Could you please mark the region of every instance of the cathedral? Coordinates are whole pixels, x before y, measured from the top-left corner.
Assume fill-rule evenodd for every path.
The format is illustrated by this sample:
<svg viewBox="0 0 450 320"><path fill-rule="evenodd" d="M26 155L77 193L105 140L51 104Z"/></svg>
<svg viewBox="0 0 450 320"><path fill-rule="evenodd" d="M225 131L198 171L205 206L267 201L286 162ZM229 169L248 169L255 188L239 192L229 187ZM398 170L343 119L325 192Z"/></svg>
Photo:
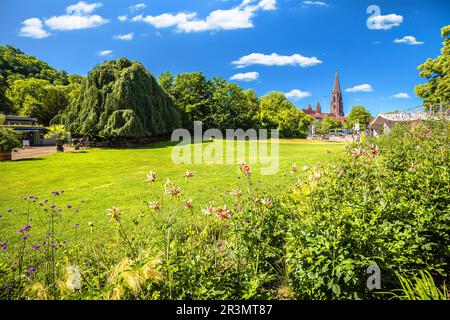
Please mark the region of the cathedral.
<svg viewBox="0 0 450 320"><path fill-rule="evenodd" d="M309 103L307 108L301 110L306 114L308 114L316 120L322 120L324 116L328 116L331 118L337 119L342 122L345 122L346 120L344 116L342 93L339 81L338 72L336 71L334 82L334 85L331 97L330 109L330 113L322 113L321 106L318 101L314 110Z"/></svg>

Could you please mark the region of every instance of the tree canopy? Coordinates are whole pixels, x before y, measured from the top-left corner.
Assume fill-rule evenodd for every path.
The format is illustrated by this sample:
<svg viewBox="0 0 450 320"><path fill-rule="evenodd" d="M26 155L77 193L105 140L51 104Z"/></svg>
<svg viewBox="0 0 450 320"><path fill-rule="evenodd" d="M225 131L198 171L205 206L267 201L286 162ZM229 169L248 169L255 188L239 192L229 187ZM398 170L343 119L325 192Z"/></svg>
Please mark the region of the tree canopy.
<svg viewBox="0 0 450 320"><path fill-rule="evenodd" d="M423 104L428 107L432 107L438 109L440 104L442 103L444 108L448 108L450 104L450 25L441 28L441 35L444 39L443 43L443 47L441 50L441 55L434 59L429 58L423 64L418 67L420 77L427 79L428 82L415 86L415 93L418 97L423 99Z"/></svg>
<svg viewBox="0 0 450 320"><path fill-rule="evenodd" d="M358 106L353 106L347 118L347 126L349 129L353 128L355 123L359 123L360 125L360 130L365 130L371 119L371 113L365 107L361 105L356 105Z"/></svg>
<svg viewBox="0 0 450 320"><path fill-rule="evenodd" d="M180 120L178 112L173 102L166 92L159 86L157 81L141 63L135 62L124 58L117 60L107 61L95 67L83 81L79 92L67 109L55 118L53 122L65 124L71 133L109 137L130 137L153 136L167 133L180 126Z"/></svg>

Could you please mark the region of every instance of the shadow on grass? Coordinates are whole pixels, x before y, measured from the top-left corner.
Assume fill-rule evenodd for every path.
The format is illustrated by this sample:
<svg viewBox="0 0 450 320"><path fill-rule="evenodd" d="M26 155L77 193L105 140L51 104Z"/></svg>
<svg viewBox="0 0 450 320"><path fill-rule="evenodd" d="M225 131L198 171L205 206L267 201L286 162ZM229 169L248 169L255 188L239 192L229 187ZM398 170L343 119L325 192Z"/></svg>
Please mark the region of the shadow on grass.
<svg viewBox="0 0 450 320"><path fill-rule="evenodd" d="M37 161L44 160L44 158L38 157L32 157L28 158L25 158L15 159L11 161L7 161L10 162L18 162L33 161Z"/></svg>

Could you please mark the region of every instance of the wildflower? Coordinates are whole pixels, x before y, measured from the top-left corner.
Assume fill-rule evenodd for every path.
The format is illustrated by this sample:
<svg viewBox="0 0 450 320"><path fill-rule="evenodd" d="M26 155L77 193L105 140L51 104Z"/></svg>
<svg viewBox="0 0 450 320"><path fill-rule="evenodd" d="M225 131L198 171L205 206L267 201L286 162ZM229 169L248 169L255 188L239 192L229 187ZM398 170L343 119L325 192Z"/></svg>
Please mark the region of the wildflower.
<svg viewBox="0 0 450 320"><path fill-rule="evenodd" d="M44 199L43 203L44 202L45 205L48 201L48 199Z"/></svg>
<svg viewBox="0 0 450 320"><path fill-rule="evenodd" d="M192 204L193 200L191 199L190 199L185 202L184 203L184 207L187 209L191 209L193 208Z"/></svg>
<svg viewBox="0 0 450 320"><path fill-rule="evenodd" d="M171 194L171 196L175 196L178 197L180 196L182 192L178 187L174 186L172 186L169 190L169 194Z"/></svg>
<svg viewBox="0 0 450 320"><path fill-rule="evenodd" d="M247 218L246 218L243 220L247 223L250 223L250 220Z"/></svg>
<svg viewBox="0 0 450 320"><path fill-rule="evenodd" d="M356 158L358 158L358 157L363 155L364 154L364 150L361 148L357 148L359 149L355 149L353 152L353 156Z"/></svg>
<svg viewBox="0 0 450 320"><path fill-rule="evenodd" d="M298 167L297 164L293 163L295 164L292 164L290 172L292 174L297 172L298 171Z"/></svg>
<svg viewBox="0 0 450 320"><path fill-rule="evenodd" d="M73 211L76 213L80 212L79 211L79 209L77 208Z"/></svg>
<svg viewBox="0 0 450 320"><path fill-rule="evenodd" d="M251 169L249 165L244 162L241 162L240 164L240 168L241 172L245 174L246 176L250 176L251 174Z"/></svg>
<svg viewBox="0 0 450 320"><path fill-rule="evenodd" d="M266 206L270 206L272 205L272 201L271 200L267 198L263 198L262 200L261 198L261 202L260 200L261 204L262 204Z"/></svg>
<svg viewBox="0 0 450 320"><path fill-rule="evenodd" d="M38 244L33 244L32 247L35 251L39 249L40 247L40 245Z"/></svg>
<svg viewBox="0 0 450 320"><path fill-rule="evenodd" d="M21 236L21 239L25 241L28 237L30 235L28 234Z"/></svg>
<svg viewBox="0 0 450 320"><path fill-rule="evenodd" d="M57 206L54 204L53 204L49 207L53 209Z"/></svg>
<svg viewBox="0 0 450 320"><path fill-rule="evenodd" d="M32 227L28 224L23 227L17 230L18 233L28 232L31 228Z"/></svg>
<svg viewBox="0 0 450 320"><path fill-rule="evenodd" d="M308 170L308 166L304 166L302 167L303 171L307 171Z"/></svg>
<svg viewBox="0 0 450 320"><path fill-rule="evenodd" d="M156 201L151 201L148 206L149 208L159 212L161 208L160 204Z"/></svg>
<svg viewBox="0 0 450 320"><path fill-rule="evenodd" d="M187 170L185 176L187 177L185 178L190 178L194 176L194 173L191 171Z"/></svg>
<svg viewBox="0 0 450 320"><path fill-rule="evenodd" d="M228 209L226 205L222 206L224 207L219 207L217 210L217 217L223 220L225 219L229 219L231 216L231 210Z"/></svg>
<svg viewBox="0 0 450 320"><path fill-rule="evenodd" d="M63 190L61 190L60 193L62 194L66 191Z"/></svg>
<svg viewBox="0 0 450 320"><path fill-rule="evenodd" d="M122 216L122 214L118 208L114 207L110 209L107 209L108 213L107 215L111 217L111 221L114 221L119 222L121 220Z"/></svg>
<svg viewBox="0 0 450 320"><path fill-rule="evenodd" d="M41 202L40 201L39 206L43 206L43 203Z"/></svg>
<svg viewBox="0 0 450 320"><path fill-rule="evenodd" d="M378 155L378 147L374 145L371 145L370 147L370 151L371 155L375 157L376 156Z"/></svg>
<svg viewBox="0 0 450 320"><path fill-rule="evenodd" d="M54 191L51 192L54 196L58 196L59 194L59 192L54 190Z"/></svg>
<svg viewBox="0 0 450 320"><path fill-rule="evenodd" d="M95 224L91 221L89 221L88 224L88 226L92 228L94 225Z"/></svg>
<svg viewBox="0 0 450 320"><path fill-rule="evenodd" d="M66 272L67 274L67 279L66 283L67 287L71 290L79 290L81 287L81 273L80 269L76 266L73 265L68 267Z"/></svg>
<svg viewBox="0 0 450 320"><path fill-rule="evenodd" d="M80 203L84 203L86 201L84 200L80 200Z"/></svg>
<svg viewBox="0 0 450 320"><path fill-rule="evenodd" d="M12 211L12 209L10 207L7 211L7 213L11 213Z"/></svg>
<svg viewBox="0 0 450 320"><path fill-rule="evenodd" d="M238 189L234 189L236 190L232 190L230 193L232 196L237 197L241 197L242 195L242 191Z"/></svg>
<svg viewBox="0 0 450 320"><path fill-rule="evenodd" d="M74 226L75 230L76 229L79 227L79 223L75 223Z"/></svg>
<svg viewBox="0 0 450 320"><path fill-rule="evenodd" d="M26 274L27 274L29 278L33 278L34 276L34 272L36 271L36 267L30 267L27 271L26 269Z"/></svg>
<svg viewBox="0 0 450 320"><path fill-rule="evenodd" d="M0 214L0 218L3 217L3 214Z"/></svg>
<svg viewBox="0 0 450 320"><path fill-rule="evenodd" d="M67 206L67 209L71 209L72 207L72 205L71 204L67 204L66 208Z"/></svg>
<svg viewBox="0 0 450 320"><path fill-rule="evenodd" d="M163 185L163 189L164 187L165 194L169 194L170 183L170 179L168 178L167 178L165 183Z"/></svg>
<svg viewBox="0 0 450 320"><path fill-rule="evenodd" d="M211 203L207 208L203 209L202 208L202 213L206 214L204 215L214 214L216 210L212 205Z"/></svg>
<svg viewBox="0 0 450 320"><path fill-rule="evenodd" d="M0 243L0 248L4 251L6 251L8 246L6 242L2 242L4 243Z"/></svg>
<svg viewBox="0 0 450 320"><path fill-rule="evenodd" d="M147 175L148 181L151 182L155 182L156 180L156 173L152 171L150 171Z"/></svg>

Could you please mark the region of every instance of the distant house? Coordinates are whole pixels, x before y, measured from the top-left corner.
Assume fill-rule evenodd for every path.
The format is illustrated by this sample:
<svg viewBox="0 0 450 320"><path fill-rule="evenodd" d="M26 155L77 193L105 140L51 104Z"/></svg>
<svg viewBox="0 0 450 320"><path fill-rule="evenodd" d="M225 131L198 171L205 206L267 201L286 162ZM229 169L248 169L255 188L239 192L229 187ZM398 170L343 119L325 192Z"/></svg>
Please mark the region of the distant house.
<svg viewBox="0 0 450 320"><path fill-rule="evenodd" d="M387 133L397 124L402 123L409 124L413 125L423 119L429 118L430 114L427 112L420 112L414 113L403 111L401 112L394 112L382 113L378 114L375 118L373 118L369 125L370 130L372 131L373 135L377 136L382 134Z"/></svg>
<svg viewBox="0 0 450 320"><path fill-rule="evenodd" d="M53 138L49 139L45 139L44 136L47 131L46 127L38 124L38 120L36 118L20 117L22 116L5 115L5 120L3 125L0 126L10 128L17 132L20 140L24 146L54 145L56 140Z"/></svg>

